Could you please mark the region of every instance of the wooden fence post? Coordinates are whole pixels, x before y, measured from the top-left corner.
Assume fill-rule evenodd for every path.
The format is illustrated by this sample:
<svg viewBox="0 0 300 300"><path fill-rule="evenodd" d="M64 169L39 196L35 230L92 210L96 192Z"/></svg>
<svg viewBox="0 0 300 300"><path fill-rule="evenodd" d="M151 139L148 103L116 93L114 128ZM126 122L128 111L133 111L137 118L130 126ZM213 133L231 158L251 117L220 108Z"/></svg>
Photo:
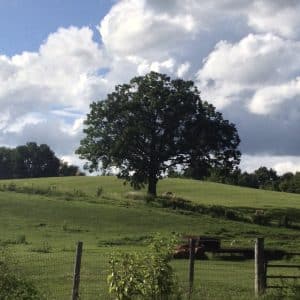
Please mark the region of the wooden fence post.
<svg viewBox="0 0 300 300"><path fill-rule="evenodd" d="M195 252L195 248L196 240L192 238L189 241L189 298L190 300L193 291L194 275L194 270Z"/></svg>
<svg viewBox="0 0 300 300"><path fill-rule="evenodd" d="M257 238L255 244L255 296L257 297L261 295L265 292L266 284L265 260L264 255L264 238Z"/></svg>
<svg viewBox="0 0 300 300"><path fill-rule="evenodd" d="M73 283L72 294L72 300L78 300L79 298L79 291L80 277L81 259L82 255L83 243L82 242L78 242L76 250L75 262L74 267Z"/></svg>

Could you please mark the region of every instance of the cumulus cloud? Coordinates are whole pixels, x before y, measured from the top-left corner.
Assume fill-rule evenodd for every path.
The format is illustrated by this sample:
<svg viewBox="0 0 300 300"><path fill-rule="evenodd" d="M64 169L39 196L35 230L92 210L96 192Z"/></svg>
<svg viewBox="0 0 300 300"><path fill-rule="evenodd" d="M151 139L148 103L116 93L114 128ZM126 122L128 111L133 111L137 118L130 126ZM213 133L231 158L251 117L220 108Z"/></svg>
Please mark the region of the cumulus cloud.
<svg viewBox="0 0 300 300"><path fill-rule="evenodd" d="M134 76L142 75L152 70L187 79L195 80L202 93L202 97L217 106L229 119L237 124L242 140L243 162L261 163L270 155L273 159L264 162L280 169L292 168L293 161L290 157L299 157L300 141L296 138L300 119L300 43L299 39L300 29L300 2L296 0L254 0L250 1L230 0L209 0L205 1L191 0L118 0L97 27L96 33L101 35L101 43L95 42L93 29L86 27L59 28L56 32L51 33L36 52L25 52L12 56L0 55L0 102L2 107L0 114L0 144L13 146L31 140L47 143L67 159L77 162L73 153L82 135L82 123L91 101L103 99L117 84L127 82Z"/></svg>
<svg viewBox="0 0 300 300"><path fill-rule="evenodd" d="M26 104L36 106L40 109L58 105L69 106L82 109L87 105L93 95L95 85L100 85L106 83L95 75L98 70L106 65L104 56L98 44L93 41L93 34L92 30L86 27L80 29L75 27L71 27L67 29L61 28L56 33L50 34L48 38L41 46L38 52L31 53L27 52L17 55L11 57L1 56L0 81L0 100L2 104L9 106L8 103L12 102L20 107Z"/></svg>
<svg viewBox="0 0 300 300"><path fill-rule="evenodd" d="M300 159L299 157L291 156L281 156L259 155L255 155L251 156L247 155L244 155L242 161L241 165L242 169L247 171L248 172L252 172L257 169L261 166L265 166L269 168L273 168L279 175L281 175L288 172L292 172L294 173L300 170Z"/></svg>
<svg viewBox="0 0 300 300"><path fill-rule="evenodd" d="M222 41L217 44L215 48L204 61L204 65L198 72L197 77L200 87L215 104L221 108L237 100L244 99L246 93L250 97L254 96L250 105L251 111L261 113L266 113L295 94L290 92L288 87L283 88L284 85L293 86L297 86L297 83L289 81L295 79L300 75L300 42L296 41L286 40L272 34L258 35L250 34L236 43L230 43L226 41ZM270 104L270 96L266 97L269 91L273 90L277 88L277 99Z"/></svg>
<svg viewBox="0 0 300 300"><path fill-rule="evenodd" d="M179 13L170 18L169 14L164 12L159 13L155 13L147 8L147 1L141 0L124 0L114 5L109 13L104 18L99 26L99 30L104 44L107 50L113 54L124 55L133 55L138 53L149 57L156 58L157 52L157 48L159 48L161 57L166 57L171 49L177 48L180 43L187 40L188 36L195 31L195 26L193 17L187 13L183 14Z"/></svg>
<svg viewBox="0 0 300 300"><path fill-rule="evenodd" d="M279 107L283 104L287 104L292 108L291 113L295 112L295 106L296 108L300 107L300 77L298 77L291 81L275 86L269 86L263 87L257 90L250 102L249 107L252 112L259 114L267 114L275 111L280 114ZM290 106L288 102L292 102Z"/></svg>
<svg viewBox="0 0 300 300"><path fill-rule="evenodd" d="M300 25L299 14L300 4L298 0L258 0L253 2L248 11L247 10L248 25L261 32L272 32L288 38L295 38L299 36L300 30L299 31Z"/></svg>
<svg viewBox="0 0 300 300"><path fill-rule="evenodd" d="M93 41L93 31L87 27L79 28L71 27L58 29L55 33L50 34L40 47L39 52L26 52L10 57L0 55L0 101L2 109L0 116L0 125L1 131L0 136L1 142L13 146L20 143L24 143L31 140L49 143L62 153L68 153L78 142L78 130L81 126L83 114L87 111L90 101L106 93L107 86L105 78L96 73L107 65L104 53L98 44ZM49 116L50 112L63 118L53 118ZM67 146L71 144L71 149Z"/></svg>

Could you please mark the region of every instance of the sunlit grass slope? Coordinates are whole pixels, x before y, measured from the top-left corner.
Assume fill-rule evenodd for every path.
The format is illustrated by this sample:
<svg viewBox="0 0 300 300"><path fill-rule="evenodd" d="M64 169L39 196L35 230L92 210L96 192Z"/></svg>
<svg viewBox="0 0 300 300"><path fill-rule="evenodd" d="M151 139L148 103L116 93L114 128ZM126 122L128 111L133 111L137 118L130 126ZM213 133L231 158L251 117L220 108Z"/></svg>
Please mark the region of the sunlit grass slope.
<svg viewBox="0 0 300 300"><path fill-rule="evenodd" d="M107 177L74 177L13 180L1 180L0 185L14 184L19 187L24 186L34 189L51 189L57 191L57 194L42 195L9 191L0 192L0 243L8 253L18 258L23 271L30 274L31 278L45 289L54 293L52 299L69 299L72 274L72 264L75 244L79 239L84 242L84 261L83 288L91 289L96 293L84 299L95 299L96 294L106 295L97 299L106 299L107 289L105 280L108 257L111 253L123 251L144 250L144 240L156 232L167 234L174 232L221 237L223 245L230 246L253 247L253 238L257 236L266 236L266 247L281 248L298 252L300 245L300 229L271 226L261 226L245 222L232 221L207 215L159 207L145 202L126 198L126 194L133 189L128 185L124 185L122 180L109 176ZM197 203L207 205L220 205L234 209L243 208L281 210L292 209L296 212L300 212L300 195L272 192L192 180L178 179L164 179L159 182L158 193L172 192L179 196ZM176 262L179 274L186 279L187 270L185 262ZM252 275L251 263L241 263L236 270L242 271L245 266ZM230 290L232 282L224 278L223 285ZM252 280L247 286L248 292L253 292ZM215 285L213 281L206 286L208 290ZM241 290L240 285L237 278L236 289ZM74 194L70 197L63 197L64 193ZM101 195L97 196L98 189L102 189ZM100 285L99 270L102 272ZM62 275L57 278L59 269ZM212 278L218 275L212 272ZM85 195L76 197L77 193ZM63 266L67 261L68 267Z"/></svg>
<svg viewBox="0 0 300 300"><path fill-rule="evenodd" d="M162 179L158 185L158 193L162 193L170 191L181 197L194 201L201 204L210 205L221 205L231 207L273 208L295 208L300 209L300 195L247 188L188 179ZM32 179L0 181L0 184L12 182L21 185L48 187L51 185L62 191L72 191L75 189L81 190L91 196L95 196L98 188L102 187L104 194L113 195L117 197L123 197L129 191L133 189L128 185L123 185L124 181L111 176L99 176L97 177L69 177Z"/></svg>

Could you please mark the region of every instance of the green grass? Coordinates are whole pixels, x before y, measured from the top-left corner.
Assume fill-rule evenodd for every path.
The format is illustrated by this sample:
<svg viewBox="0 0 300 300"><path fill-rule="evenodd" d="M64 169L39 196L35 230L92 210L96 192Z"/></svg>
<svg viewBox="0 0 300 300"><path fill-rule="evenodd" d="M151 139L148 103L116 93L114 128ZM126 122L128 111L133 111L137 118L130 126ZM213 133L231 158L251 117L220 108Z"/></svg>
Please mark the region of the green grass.
<svg viewBox="0 0 300 300"><path fill-rule="evenodd" d="M287 193L253 189L214 183L187 179L164 179L159 182L158 187L158 194L169 191L173 192L177 195L201 204L218 205L222 205L232 207L279 208L293 208L300 209L300 195ZM2 184L13 182L19 185L35 186L48 188L50 186L55 186L58 191L66 191L71 192L75 190L80 190L91 196L95 196L97 192L97 187L103 187L104 193L113 196L119 197L131 190L130 185L124 185L122 180L109 176L102 177L73 177L51 178L43 178L27 180L26 179L14 180L1 180Z"/></svg>
<svg viewBox="0 0 300 300"><path fill-rule="evenodd" d="M69 299L72 282L73 259L76 241L81 240L85 243L82 266L82 295L84 299L107 299L106 279L108 258L111 253L119 253L125 251L144 251L144 245L155 232L166 234L173 232L222 237L222 245L240 247L253 247L253 239L257 236L265 236L267 247L300 252L300 229L265 226L216 218L202 214L196 214L186 211L163 209L140 200L127 199L126 195L132 188L114 177L66 177L25 180L1 180L0 185L7 185L12 182L19 187L27 187L26 193L0 192L0 245L4 246L7 254L17 261L16 265L47 293L49 299ZM261 209L285 213L291 210L296 217L300 216L300 195L250 189L185 179L165 179L159 182L158 193L170 191L181 197L202 205L220 205L238 210ZM211 260L196 263L196 293L204 299L226 298L231 299L253 299L253 261L219 261ZM187 288L187 261L175 261L174 264L183 287ZM47 191L50 185L57 193L46 193L42 195L40 191ZM101 197L96 196L99 187L104 188ZM36 189L41 194L33 194Z"/></svg>

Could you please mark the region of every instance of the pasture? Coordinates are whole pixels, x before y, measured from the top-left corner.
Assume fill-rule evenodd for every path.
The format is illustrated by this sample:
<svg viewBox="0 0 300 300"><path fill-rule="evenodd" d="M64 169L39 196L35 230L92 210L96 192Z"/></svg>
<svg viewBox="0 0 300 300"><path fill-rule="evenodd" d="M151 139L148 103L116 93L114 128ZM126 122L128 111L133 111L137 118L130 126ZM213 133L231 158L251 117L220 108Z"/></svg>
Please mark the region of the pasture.
<svg viewBox="0 0 300 300"><path fill-rule="evenodd" d="M288 214L293 221L290 227L278 227L275 221L267 226L232 220L206 214L179 209L164 208L155 203L127 197L132 188L113 176L105 177L70 177L23 180L0 180L0 234L0 243L5 252L15 263L16 267L44 290L48 299L69 299L71 290L75 244L79 239L84 243L81 290L83 299L104 299L108 298L106 281L108 260L110 254L131 251L145 251L145 244L156 231L168 236L173 232L189 234L214 236L222 238L222 245L228 247L253 247L253 239L257 236L264 236L266 240L266 247L296 252L300 250L300 195L249 189L207 182L184 179L164 179L158 183L158 193L172 192L177 196L205 206L218 205L248 216L259 209L276 216ZM226 297L230 299L253 299L253 260L226 261L211 257L206 261L196 261L195 292L204 299L214 299ZM174 266L184 290L187 285L187 261L174 261Z"/></svg>

